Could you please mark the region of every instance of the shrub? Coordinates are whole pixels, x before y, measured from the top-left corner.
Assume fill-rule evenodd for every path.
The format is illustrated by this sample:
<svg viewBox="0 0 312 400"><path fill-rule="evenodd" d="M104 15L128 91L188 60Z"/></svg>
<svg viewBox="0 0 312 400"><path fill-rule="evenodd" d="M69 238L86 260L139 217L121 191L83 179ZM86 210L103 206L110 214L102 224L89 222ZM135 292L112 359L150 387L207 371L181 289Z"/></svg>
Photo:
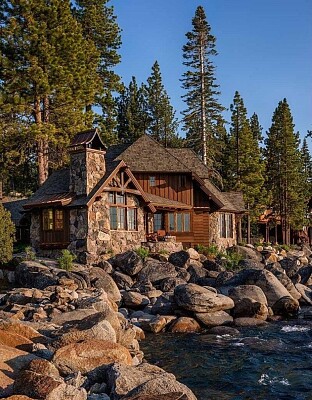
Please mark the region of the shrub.
<svg viewBox="0 0 312 400"><path fill-rule="evenodd" d="M32 248L33 247L27 246L25 248L25 259L29 261L30 260L35 260L36 256L36 254Z"/></svg>
<svg viewBox="0 0 312 400"><path fill-rule="evenodd" d="M147 256L148 258L149 253L149 249L142 247L139 248L134 251L144 260Z"/></svg>
<svg viewBox="0 0 312 400"><path fill-rule="evenodd" d="M218 256L220 252L217 246L215 245L206 246L199 244L195 246L195 248L198 252L199 253L204 255L207 257L212 257L214 258Z"/></svg>
<svg viewBox="0 0 312 400"><path fill-rule="evenodd" d="M226 258L225 267L227 270L234 270L238 268L239 263L243 258L243 256L236 252L230 251L223 255Z"/></svg>
<svg viewBox="0 0 312 400"><path fill-rule="evenodd" d="M66 271L70 271L72 269L73 263L73 262L76 258L77 257L68 250L66 249L61 251L62 255L58 258L58 264L60 268L66 270Z"/></svg>
<svg viewBox="0 0 312 400"><path fill-rule="evenodd" d="M15 231L15 227L11 219L10 213L0 204L0 264L6 263L12 259L13 255L13 247Z"/></svg>

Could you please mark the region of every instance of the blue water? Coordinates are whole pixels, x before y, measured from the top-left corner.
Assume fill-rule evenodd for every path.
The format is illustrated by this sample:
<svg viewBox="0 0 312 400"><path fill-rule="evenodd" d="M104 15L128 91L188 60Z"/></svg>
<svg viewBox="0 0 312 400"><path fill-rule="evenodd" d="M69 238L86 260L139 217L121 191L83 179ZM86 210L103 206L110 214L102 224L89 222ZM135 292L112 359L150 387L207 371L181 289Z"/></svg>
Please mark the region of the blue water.
<svg viewBox="0 0 312 400"><path fill-rule="evenodd" d="M169 334L148 335L146 340L142 341L140 345L145 354L146 360L163 368L168 372L174 373L178 380L191 388L199 400L293 400L312 400L312 321L297 321L273 323L266 327L248 328L241 329L238 336L219 336L207 334L187 334L183 335Z"/></svg>

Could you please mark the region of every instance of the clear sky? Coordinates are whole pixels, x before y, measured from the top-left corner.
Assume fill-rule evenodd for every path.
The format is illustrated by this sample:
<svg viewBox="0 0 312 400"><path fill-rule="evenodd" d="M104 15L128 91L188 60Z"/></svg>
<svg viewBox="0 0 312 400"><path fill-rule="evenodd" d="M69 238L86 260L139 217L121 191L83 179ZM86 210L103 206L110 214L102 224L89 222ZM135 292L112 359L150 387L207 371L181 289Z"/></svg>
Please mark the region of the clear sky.
<svg viewBox="0 0 312 400"><path fill-rule="evenodd" d="M192 0L111 0L108 5L113 5L122 34L122 45L120 52L122 59L116 70L127 86L132 76L136 77L139 84L146 81L151 72L152 65L157 60L160 66L164 85L175 109L177 118L181 119L181 111L186 107L180 96L185 93L181 88L180 78L185 70L183 64L182 47L186 42L185 34L192 29L192 19L199 4L203 6L213 34L217 38L216 47L219 54L214 58L217 82L221 89L220 103L228 109L237 89L244 100L249 116L256 112L265 133L270 127L273 113L280 100L286 98L290 106L296 130L303 136L308 130L312 130L312 0L204 0L199 2ZM312 139L308 139L310 147L312 151ZM224 115L229 121L230 117L229 112Z"/></svg>

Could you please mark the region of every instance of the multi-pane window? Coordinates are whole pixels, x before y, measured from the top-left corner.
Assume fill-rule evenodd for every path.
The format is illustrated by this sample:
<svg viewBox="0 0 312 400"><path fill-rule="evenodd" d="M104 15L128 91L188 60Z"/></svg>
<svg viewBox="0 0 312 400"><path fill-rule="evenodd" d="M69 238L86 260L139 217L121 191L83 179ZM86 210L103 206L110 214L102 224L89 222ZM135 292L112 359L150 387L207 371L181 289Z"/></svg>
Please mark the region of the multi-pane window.
<svg viewBox="0 0 312 400"><path fill-rule="evenodd" d="M190 213L186 212L177 212L175 213L169 213L168 216L168 223L169 231L178 232L190 232L191 230L190 217Z"/></svg>
<svg viewBox="0 0 312 400"><path fill-rule="evenodd" d="M127 205L127 198L126 194L122 194L117 192L109 192L108 198L110 205L110 228L113 230L137 230L137 208Z"/></svg>
<svg viewBox="0 0 312 400"><path fill-rule="evenodd" d="M163 228L163 214L161 213L155 213L154 216L154 230L155 232L159 230L162 230Z"/></svg>
<svg viewBox="0 0 312 400"><path fill-rule="evenodd" d="M154 176L149 176L149 186L152 187L156 186L156 177Z"/></svg>
<svg viewBox="0 0 312 400"><path fill-rule="evenodd" d="M59 230L63 230L64 228L64 211L59 209L55 209L49 208L51 209L44 209L43 212L43 231Z"/></svg>
<svg viewBox="0 0 312 400"><path fill-rule="evenodd" d="M234 237L233 224L233 215L229 213L220 213L219 216L219 227L220 237L223 238L232 238Z"/></svg>

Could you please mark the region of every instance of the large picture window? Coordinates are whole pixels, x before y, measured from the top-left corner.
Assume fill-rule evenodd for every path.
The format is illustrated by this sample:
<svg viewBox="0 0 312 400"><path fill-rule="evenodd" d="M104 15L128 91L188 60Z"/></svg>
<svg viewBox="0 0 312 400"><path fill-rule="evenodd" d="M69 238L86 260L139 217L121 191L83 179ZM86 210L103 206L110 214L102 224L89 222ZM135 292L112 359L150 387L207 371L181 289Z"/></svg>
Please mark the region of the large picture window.
<svg viewBox="0 0 312 400"><path fill-rule="evenodd" d="M126 194L123 194L115 192L111 192L108 197L110 205L110 228L113 230L137 230L137 208L132 206L132 207L127 204L127 198Z"/></svg>
<svg viewBox="0 0 312 400"><path fill-rule="evenodd" d="M229 213L220 213L219 216L219 227L220 237L223 238L232 238L234 237L233 224L233 215Z"/></svg>
<svg viewBox="0 0 312 400"><path fill-rule="evenodd" d="M190 213L182 212L179 212L175 213L169 213L168 216L168 225L169 231L176 232L190 232L191 228Z"/></svg>

